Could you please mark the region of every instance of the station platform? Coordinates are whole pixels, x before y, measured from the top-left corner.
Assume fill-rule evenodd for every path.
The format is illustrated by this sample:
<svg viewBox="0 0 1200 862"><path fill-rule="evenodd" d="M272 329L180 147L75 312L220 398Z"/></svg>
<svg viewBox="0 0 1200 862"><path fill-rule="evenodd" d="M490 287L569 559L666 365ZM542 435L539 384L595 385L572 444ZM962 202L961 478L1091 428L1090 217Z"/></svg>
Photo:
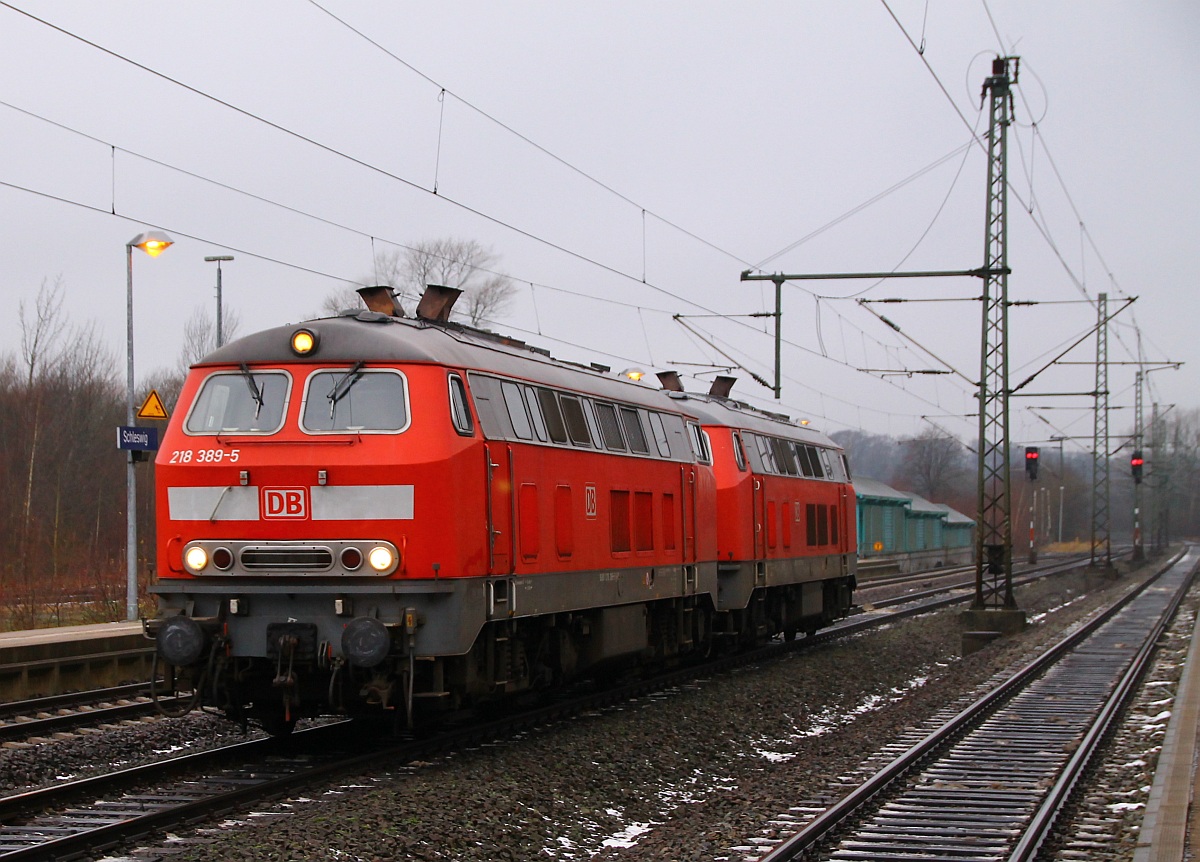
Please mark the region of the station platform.
<svg viewBox="0 0 1200 862"><path fill-rule="evenodd" d="M0 632L0 701L17 700L63 693L69 691L149 680L153 655L153 644L143 637L141 621L133 621Z"/></svg>
<svg viewBox="0 0 1200 862"><path fill-rule="evenodd" d="M1200 617L1198 617L1193 632L1185 665L1176 694L1159 758L1133 860L1137 862L1181 862L1192 857L1194 849L1200 847L1200 806L1193 806L1193 790L1197 774L1197 753L1200 740Z"/></svg>

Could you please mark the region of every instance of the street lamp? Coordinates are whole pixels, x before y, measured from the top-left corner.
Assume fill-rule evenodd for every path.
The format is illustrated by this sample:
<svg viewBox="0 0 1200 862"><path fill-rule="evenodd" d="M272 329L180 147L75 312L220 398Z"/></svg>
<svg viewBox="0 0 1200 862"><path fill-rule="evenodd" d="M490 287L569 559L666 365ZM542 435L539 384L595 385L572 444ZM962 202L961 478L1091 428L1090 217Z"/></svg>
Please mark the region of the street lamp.
<svg viewBox="0 0 1200 862"><path fill-rule="evenodd" d="M203 259L207 262L217 262L217 277L216 290L217 302L216 325L216 347L221 347L223 343L222 310L222 274L221 263L227 261L231 261L235 258L230 255L225 255L221 256L207 256Z"/></svg>
<svg viewBox="0 0 1200 862"><path fill-rule="evenodd" d="M139 234L126 244L127 258L127 425L134 426L134 341L133 318L133 248L138 248L155 258L173 244L173 240L165 233L158 231L148 231ZM127 465L127 599L126 607L127 619L132 621L138 618L137 591L137 530L135 452L129 449Z"/></svg>

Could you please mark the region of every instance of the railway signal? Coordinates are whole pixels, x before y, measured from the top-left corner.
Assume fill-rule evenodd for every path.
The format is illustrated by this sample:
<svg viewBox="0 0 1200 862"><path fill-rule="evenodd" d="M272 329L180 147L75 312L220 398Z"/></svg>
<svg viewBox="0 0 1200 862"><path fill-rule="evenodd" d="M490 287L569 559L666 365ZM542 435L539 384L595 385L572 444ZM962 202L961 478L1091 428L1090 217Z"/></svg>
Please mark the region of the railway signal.
<svg viewBox="0 0 1200 862"><path fill-rule="evenodd" d="M1038 479L1039 447L1033 446L1027 446L1025 449L1025 465L1027 478L1032 481Z"/></svg>
<svg viewBox="0 0 1200 862"><path fill-rule="evenodd" d="M1131 457L1131 472L1135 484L1140 484L1142 480L1144 461L1142 450L1133 450Z"/></svg>

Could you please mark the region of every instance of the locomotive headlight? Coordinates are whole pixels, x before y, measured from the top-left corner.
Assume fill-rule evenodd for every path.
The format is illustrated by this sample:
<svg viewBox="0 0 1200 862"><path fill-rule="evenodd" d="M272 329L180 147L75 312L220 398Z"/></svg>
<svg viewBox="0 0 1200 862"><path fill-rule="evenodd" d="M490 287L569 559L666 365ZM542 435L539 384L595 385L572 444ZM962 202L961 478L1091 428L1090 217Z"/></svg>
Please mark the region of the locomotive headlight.
<svg viewBox="0 0 1200 862"><path fill-rule="evenodd" d="M377 546L370 551L367 558L370 566L377 572L384 572L390 569L394 566L396 561L394 552L389 548L381 546Z"/></svg>
<svg viewBox="0 0 1200 862"><path fill-rule="evenodd" d="M293 352L298 356L305 356L310 354L317 348L318 338L315 332L307 329L300 329L292 334L290 341L290 345Z"/></svg>
<svg viewBox="0 0 1200 862"><path fill-rule="evenodd" d="M184 562L186 567L194 573L198 573L205 569L208 564L209 559L207 551L203 547L197 546L192 546L187 549L184 554Z"/></svg>

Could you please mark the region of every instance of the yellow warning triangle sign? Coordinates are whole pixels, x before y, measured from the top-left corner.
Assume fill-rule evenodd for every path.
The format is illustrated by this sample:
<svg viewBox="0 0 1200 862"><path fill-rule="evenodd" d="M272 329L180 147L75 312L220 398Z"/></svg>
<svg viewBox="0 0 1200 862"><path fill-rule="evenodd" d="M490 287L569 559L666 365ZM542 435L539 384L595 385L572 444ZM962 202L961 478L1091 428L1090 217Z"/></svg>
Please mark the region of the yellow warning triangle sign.
<svg viewBox="0 0 1200 862"><path fill-rule="evenodd" d="M164 420L168 418L168 414L162 401L156 390L152 390L136 413L136 419L151 419Z"/></svg>

